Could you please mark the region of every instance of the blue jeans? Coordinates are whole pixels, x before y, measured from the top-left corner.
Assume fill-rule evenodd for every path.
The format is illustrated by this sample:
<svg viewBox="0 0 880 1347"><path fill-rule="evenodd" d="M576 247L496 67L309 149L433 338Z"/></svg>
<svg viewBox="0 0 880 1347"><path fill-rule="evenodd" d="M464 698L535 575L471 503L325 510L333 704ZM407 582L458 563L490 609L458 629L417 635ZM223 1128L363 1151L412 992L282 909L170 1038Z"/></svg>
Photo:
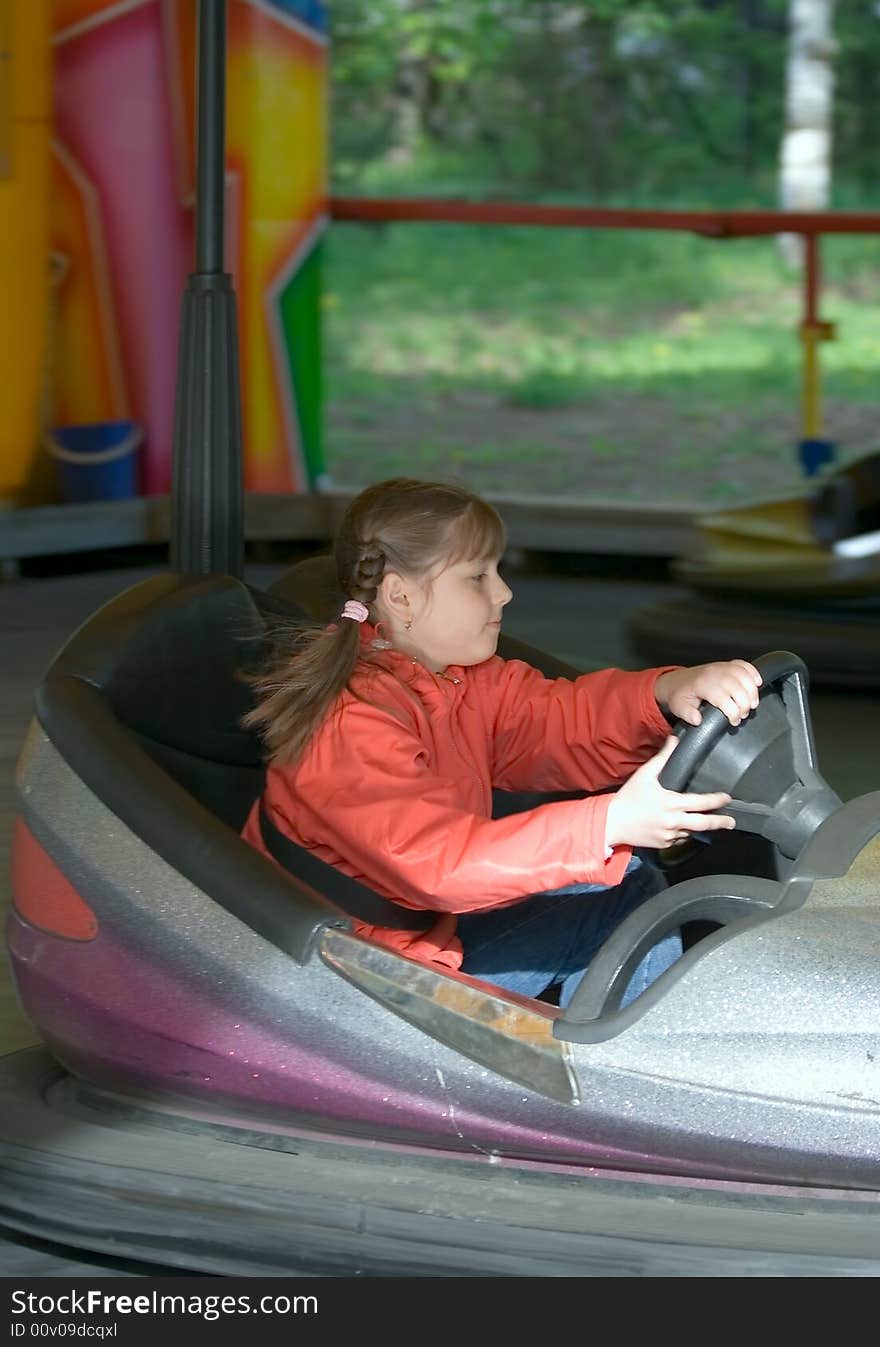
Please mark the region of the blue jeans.
<svg viewBox="0 0 880 1347"><path fill-rule="evenodd" d="M607 938L626 916L648 898L666 887L665 879L655 867L634 855L620 884L614 887L584 883L536 894L508 907L459 915L457 929L464 953L461 971L523 995L535 997L553 986L560 986L559 1005L567 1006L589 963ZM620 1004L626 1006L681 956L682 946L679 932L670 933L655 945L637 965Z"/></svg>

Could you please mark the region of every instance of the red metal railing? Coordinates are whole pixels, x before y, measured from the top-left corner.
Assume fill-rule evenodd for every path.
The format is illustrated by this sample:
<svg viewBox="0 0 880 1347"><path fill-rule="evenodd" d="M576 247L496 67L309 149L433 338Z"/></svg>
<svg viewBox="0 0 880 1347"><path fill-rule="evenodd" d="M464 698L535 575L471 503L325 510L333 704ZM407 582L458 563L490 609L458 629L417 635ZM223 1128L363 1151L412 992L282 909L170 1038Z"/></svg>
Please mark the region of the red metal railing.
<svg viewBox="0 0 880 1347"><path fill-rule="evenodd" d="M709 211L661 210L586 207L509 202L475 202L438 198L361 198L334 196L329 200L329 213L333 219L364 222L407 221L625 229L656 229L685 231L716 238L770 235L789 232L809 236L831 233L859 234L880 232L880 213L858 212L788 212L768 210Z"/></svg>

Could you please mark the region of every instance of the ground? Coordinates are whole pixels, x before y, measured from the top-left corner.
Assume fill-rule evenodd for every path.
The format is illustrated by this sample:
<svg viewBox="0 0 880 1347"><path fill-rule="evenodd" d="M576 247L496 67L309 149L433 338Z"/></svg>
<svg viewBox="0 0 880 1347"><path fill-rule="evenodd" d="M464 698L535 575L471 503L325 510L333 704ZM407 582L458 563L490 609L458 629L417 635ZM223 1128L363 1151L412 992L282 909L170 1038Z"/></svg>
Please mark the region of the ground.
<svg viewBox="0 0 880 1347"><path fill-rule="evenodd" d="M666 398L635 393L540 409L515 406L492 390L466 389L437 394L413 392L408 399L376 405L374 400L350 398L344 403L329 402L327 418L328 468L336 485L363 486L381 476L408 473L419 476L453 475L486 494L570 495L721 507L749 498L801 492L808 487L797 454L797 428L792 408L781 401L755 408L724 406L713 409L708 398L683 408ZM831 403L826 408L827 433L839 446L838 463L877 451L877 409L867 404Z"/></svg>

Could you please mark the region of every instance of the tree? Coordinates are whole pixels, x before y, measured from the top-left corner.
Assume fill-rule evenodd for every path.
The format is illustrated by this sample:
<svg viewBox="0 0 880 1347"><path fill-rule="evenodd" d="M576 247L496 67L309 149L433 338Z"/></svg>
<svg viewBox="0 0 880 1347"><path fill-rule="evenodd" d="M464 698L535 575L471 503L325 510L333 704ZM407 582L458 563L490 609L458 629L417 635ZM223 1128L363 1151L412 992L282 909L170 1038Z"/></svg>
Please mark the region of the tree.
<svg viewBox="0 0 880 1347"><path fill-rule="evenodd" d="M834 0L790 0L785 115L780 162L780 203L783 210L822 210L829 205L831 179L832 119L835 45L833 35ZM791 265L799 264L803 242L798 235L780 235L780 245L784 259Z"/></svg>

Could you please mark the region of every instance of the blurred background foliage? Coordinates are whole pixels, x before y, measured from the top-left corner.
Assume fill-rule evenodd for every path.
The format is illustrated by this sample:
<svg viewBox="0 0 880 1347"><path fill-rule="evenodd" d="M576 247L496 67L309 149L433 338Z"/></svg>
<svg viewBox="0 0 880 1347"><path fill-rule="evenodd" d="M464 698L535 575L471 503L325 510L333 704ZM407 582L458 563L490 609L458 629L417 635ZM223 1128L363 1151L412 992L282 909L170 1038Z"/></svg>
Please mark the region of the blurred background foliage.
<svg viewBox="0 0 880 1347"><path fill-rule="evenodd" d="M335 480L360 484L388 470L453 471L484 489L635 495L725 503L738 497L797 489L800 281L770 239L714 242L682 234L433 225L336 226L329 236L325 297L329 467ZM789 0L333 0L331 14L332 190L341 194L433 195L652 207L737 208L777 206L789 25ZM874 385L880 345L876 316L879 239L856 237L825 240L823 316L839 322L841 340L823 349L827 429L845 459L874 449ZM837 0L834 11L833 185L829 205L845 209L877 208L880 5L868 0Z"/></svg>
<svg viewBox="0 0 880 1347"><path fill-rule="evenodd" d="M331 7L334 187L340 191L415 179L441 193L466 189L481 196L573 196L604 204L669 201L698 205L775 205L788 27L789 0L335 0ZM874 192L877 176L877 127L880 110L880 7L868 0L837 0L834 12L836 206Z"/></svg>

